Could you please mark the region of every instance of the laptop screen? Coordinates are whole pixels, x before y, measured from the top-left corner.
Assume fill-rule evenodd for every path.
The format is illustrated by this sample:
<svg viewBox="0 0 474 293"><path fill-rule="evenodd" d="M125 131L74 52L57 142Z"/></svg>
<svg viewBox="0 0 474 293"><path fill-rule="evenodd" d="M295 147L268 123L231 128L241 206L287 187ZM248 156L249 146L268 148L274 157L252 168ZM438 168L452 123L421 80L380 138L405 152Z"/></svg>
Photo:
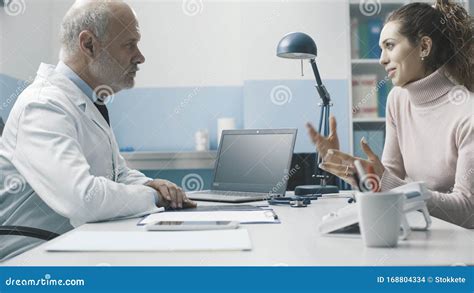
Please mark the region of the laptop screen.
<svg viewBox="0 0 474 293"><path fill-rule="evenodd" d="M243 130L223 131L218 158L216 165L212 189L218 190L222 190L284 194L287 185L289 169L292 157L296 135L296 129L290 129L286 130Z"/></svg>

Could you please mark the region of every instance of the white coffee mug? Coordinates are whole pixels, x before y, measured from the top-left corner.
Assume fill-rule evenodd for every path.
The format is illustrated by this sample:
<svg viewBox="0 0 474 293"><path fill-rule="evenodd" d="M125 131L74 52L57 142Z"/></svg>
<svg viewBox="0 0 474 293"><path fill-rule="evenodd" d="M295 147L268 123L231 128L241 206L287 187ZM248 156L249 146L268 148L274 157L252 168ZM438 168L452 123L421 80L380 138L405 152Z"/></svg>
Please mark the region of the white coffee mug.
<svg viewBox="0 0 474 293"><path fill-rule="evenodd" d="M359 214L359 225L363 241L367 247L395 247L400 239L406 239L409 232L405 227L401 236L400 233L401 224L405 219L404 209L405 197L404 193L394 192L376 192L374 193L360 193L356 195Z"/></svg>
<svg viewBox="0 0 474 293"><path fill-rule="evenodd" d="M200 129L202 130L198 130L195 134L195 139L196 151L208 151L209 149L209 133L207 129Z"/></svg>
<svg viewBox="0 0 474 293"><path fill-rule="evenodd" d="M217 128L217 143L219 144L221 139L221 135L223 130L231 130L236 128L235 123L235 119L233 118L220 118L218 119Z"/></svg>

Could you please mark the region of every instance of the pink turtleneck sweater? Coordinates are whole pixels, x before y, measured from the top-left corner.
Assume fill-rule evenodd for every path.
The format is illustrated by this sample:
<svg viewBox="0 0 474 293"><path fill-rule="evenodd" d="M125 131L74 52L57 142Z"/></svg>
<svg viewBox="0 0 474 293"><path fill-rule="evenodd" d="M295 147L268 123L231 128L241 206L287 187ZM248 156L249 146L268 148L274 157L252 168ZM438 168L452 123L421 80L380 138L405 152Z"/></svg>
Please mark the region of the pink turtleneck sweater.
<svg viewBox="0 0 474 293"><path fill-rule="evenodd" d="M467 228L474 228L474 95L464 87L456 86L444 75L442 68L426 77L402 87L394 87L388 97L386 113L386 140L382 158L382 163L386 169L381 180L382 191L387 190L414 181L424 181L432 196L428 203L428 208L431 215Z"/></svg>

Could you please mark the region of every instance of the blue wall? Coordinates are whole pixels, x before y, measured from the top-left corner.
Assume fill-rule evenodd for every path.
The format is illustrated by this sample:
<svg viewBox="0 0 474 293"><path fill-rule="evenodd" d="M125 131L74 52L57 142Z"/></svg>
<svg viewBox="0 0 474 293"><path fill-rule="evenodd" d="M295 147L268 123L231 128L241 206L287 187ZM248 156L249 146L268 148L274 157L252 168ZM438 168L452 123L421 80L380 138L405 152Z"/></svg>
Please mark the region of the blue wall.
<svg viewBox="0 0 474 293"><path fill-rule="evenodd" d="M307 80L270 80L268 81L246 81L244 84L244 124L246 128L298 128L298 135L295 148L295 152L314 152L314 147L307 134L305 126L306 122L312 122L317 129L320 116L320 108L318 105L321 101L315 87L315 81ZM324 80L323 82L331 96L334 105L331 109L331 114L335 115L338 123L338 133L342 151L349 151L349 119L348 82L345 80Z"/></svg>
<svg viewBox="0 0 474 293"><path fill-rule="evenodd" d="M266 80L264 81L245 81L243 86L155 88L136 88L118 93L108 105L113 128L120 147L132 147L136 150L147 151L192 151L195 145L194 134L197 130L207 128L210 135L211 149L217 149L217 119L223 117L235 117L237 128L298 128L298 135L295 152L310 152L315 150L306 133L305 122L310 121L317 125L320 109L317 104L321 102L314 86L314 82L310 80ZM334 106L331 111L336 116L338 123L338 131L342 150L349 151L348 84L346 80L323 80L331 96ZM5 121L17 96L25 87L25 82L0 74L0 114Z"/></svg>
<svg viewBox="0 0 474 293"><path fill-rule="evenodd" d="M28 84L22 80L16 79L4 74L0 74L0 115L5 122L19 94L25 89Z"/></svg>
<svg viewBox="0 0 474 293"><path fill-rule="evenodd" d="M114 132L120 147L132 147L136 150L149 151L187 151L194 150L194 134L198 129L208 128L210 136L211 149L217 149L217 119L221 117L235 117L237 128L298 128L298 135L295 152L313 152L314 148L306 133L305 124L309 120L316 125L319 118L319 99L312 80L268 80L266 81L246 81L243 86L209 87L151 88L137 88L118 93L108 105ZM324 82L334 103L332 110L338 121L338 130L342 150L349 150L348 84L346 80L325 80ZM212 178L212 170L154 170L143 172L149 177L166 179L184 187L187 176L196 177L203 183L198 186L188 186L187 190L209 189ZM0 114L5 121L17 97L26 86L26 82L0 74Z"/></svg>
<svg viewBox="0 0 474 293"><path fill-rule="evenodd" d="M217 149L217 118L230 117L236 118L236 128L243 128L243 116L242 87L228 87L189 87L167 88L140 88L123 91L118 93L112 102L107 105L111 116L112 125L118 142L121 147L132 146L135 150L150 151L191 151L195 149L194 133L200 129L208 129L211 143L211 149Z"/></svg>

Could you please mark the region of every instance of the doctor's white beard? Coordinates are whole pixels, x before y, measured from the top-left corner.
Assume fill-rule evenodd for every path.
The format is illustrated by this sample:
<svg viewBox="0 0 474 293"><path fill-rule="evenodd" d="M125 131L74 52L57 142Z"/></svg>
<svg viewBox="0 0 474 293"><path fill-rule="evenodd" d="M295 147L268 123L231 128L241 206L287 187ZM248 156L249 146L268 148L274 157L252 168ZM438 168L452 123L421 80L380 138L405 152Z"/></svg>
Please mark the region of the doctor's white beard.
<svg viewBox="0 0 474 293"><path fill-rule="evenodd" d="M91 73L100 84L101 85L106 85L112 88L115 93L116 93L123 89L132 88L134 85L134 79L127 75L129 68L122 68L116 60L104 49L99 55L97 61L92 63L89 65Z"/></svg>

